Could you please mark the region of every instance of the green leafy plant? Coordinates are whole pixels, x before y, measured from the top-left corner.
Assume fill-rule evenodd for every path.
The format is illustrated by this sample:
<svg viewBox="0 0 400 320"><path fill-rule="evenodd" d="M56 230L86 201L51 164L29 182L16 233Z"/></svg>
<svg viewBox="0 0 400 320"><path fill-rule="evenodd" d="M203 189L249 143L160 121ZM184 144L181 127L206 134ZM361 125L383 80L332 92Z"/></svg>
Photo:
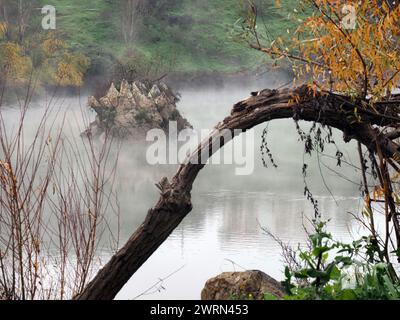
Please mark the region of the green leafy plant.
<svg viewBox="0 0 400 320"><path fill-rule="evenodd" d="M268 293L264 293L264 294L263 300L274 301L279 299L274 295L270 293L266 292Z"/></svg>
<svg viewBox="0 0 400 320"><path fill-rule="evenodd" d="M282 283L288 294L284 299L288 300L344 300L367 299L400 299L400 284L392 265L382 262L380 256L379 248L371 237L364 237L349 244L335 241L330 233L326 231L327 222L313 220L314 233L309 234L309 245L306 250L299 247L296 253L299 260L296 265L301 267L294 268L285 267L285 279Z"/></svg>

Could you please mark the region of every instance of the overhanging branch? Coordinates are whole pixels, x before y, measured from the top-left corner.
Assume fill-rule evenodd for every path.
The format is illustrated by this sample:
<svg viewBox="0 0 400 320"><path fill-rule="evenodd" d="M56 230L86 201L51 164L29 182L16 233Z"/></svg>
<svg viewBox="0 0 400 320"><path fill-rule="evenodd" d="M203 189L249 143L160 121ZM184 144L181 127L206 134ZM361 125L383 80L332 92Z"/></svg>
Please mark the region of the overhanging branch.
<svg viewBox="0 0 400 320"><path fill-rule="evenodd" d="M202 142L180 167L170 182L165 177L159 185L161 192L160 198L154 207L150 209L144 222L134 233L124 246L111 259L87 286L81 294L74 299L97 299L108 300L113 299L131 277L168 237L192 209L191 198L191 192L193 184L200 170L205 166L201 163L229 141L222 131L230 130L233 138L236 129L248 130L262 123L277 119L290 118L301 120L317 122L341 130L344 134L346 142L353 138L366 146L370 151L376 152L377 145L385 156L399 162L399 156L397 146L388 137L380 133L379 126L388 125L391 120L381 116L388 114L386 110L378 110L377 115L373 112L361 112L355 116L354 108L355 102L344 96L315 93L306 86L302 86L294 89L272 90L266 89L235 105L230 115L217 125L209 137ZM217 148L213 147L216 141L221 141Z"/></svg>

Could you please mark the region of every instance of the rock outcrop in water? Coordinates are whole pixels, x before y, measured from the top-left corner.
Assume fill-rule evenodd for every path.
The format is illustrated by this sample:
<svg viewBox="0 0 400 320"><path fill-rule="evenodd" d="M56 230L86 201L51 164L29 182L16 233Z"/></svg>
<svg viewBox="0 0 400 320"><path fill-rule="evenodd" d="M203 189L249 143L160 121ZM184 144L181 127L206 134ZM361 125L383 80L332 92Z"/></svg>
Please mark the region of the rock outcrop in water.
<svg viewBox="0 0 400 320"><path fill-rule="evenodd" d="M163 129L168 134L170 121L176 121L178 132L186 128L191 128L190 123L185 119L181 115L177 109L176 104L180 98L164 83L153 83L149 81L137 81L130 83L124 80L118 89L112 83L105 96L99 99L91 96L88 102L89 107L97 113L96 119L84 133L94 136L100 136L108 131L113 137L125 138L144 139L148 130L155 128Z"/></svg>

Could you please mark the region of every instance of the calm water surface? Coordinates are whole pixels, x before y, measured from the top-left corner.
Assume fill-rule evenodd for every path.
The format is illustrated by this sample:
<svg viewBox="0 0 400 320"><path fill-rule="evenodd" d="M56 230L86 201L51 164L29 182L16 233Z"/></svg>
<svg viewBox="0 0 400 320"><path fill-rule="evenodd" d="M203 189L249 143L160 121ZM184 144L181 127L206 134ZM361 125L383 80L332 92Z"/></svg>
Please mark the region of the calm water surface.
<svg viewBox="0 0 400 320"><path fill-rule="evenodd" d="M293 120L279 120L269 125L268 144L278 165L277 169L263 167L259 151L262 130L265 126L255 128L254 154L255 172L248 176L235 176L235 165L214 165L206 167L195 182L192 195L193 209L181 225L131 279L117 297L117 299L198 299L206 280L224 271L259 269L278 279L282 278L283 266L280 247L261 228L265 228L281 239L294 245L304 243L305 237L302 225L314 213L312 205L305 199L302 172L303 158L309 166L309 177L307 181L325 218L331 220L330 229L339 238L345 240L356 236L359 231L348 212L355 212L360 209L358 178L351 166L335 167L336 161L326 156L315 157L303 156L304 145L300 144ZM204 92L188 91L183 92L179 108L196 128L210 128L228 114L233 103L247 97L249 90L234 88L227 88L223 90L209 90ZM148 207L153 206L158 195L153 183L162 177L162 173L173 174L176 167L163 166L156 168L144 165L136 178L129 178L124 182L137 192L128 193L131 200L122 201L128 206L122 211L130 211L131 217L143 217ZM357 156L353 155L354 145L339 145L348 161L356 164ZM335 155L336 148L328 148L327 155ZM126 236L133 230L132 223L124 225L129 227ZM339 172L341 177L324 166ZM310 127L303 123L303 128Z"/></svg>
<svg viewBox="0 0 400 320"><path fill-rule="evenodd" d="M206 280L224 271L259 269L278 279L282 278L283 266L280 247L261 228L265 228L281 239L294 245L305 242L303 223L313 215L313 206L304 198L304 183L302 175L303 160L309 165L307 183L318 202L320 210L326 219L331 219L330 229L339 238L344 240L353 238L359 232L349 212L357 212L360 208L358 177L352 165L335 166L336 160L329 157L337 153L333 145L326 149L325 155L304 156L304 147L299 141L293 120L279 120L269 124L268 143L278 167L263 168L260 154L261 134L266 125L257 126L254 132L255 140L249 159L255 163L254 173L247 176L235 176L235 165L211 165L202 170L194 185L192 194L193 210L169 238L128 282L116 299L198 299ZM172 176L177 169L177 165L165 165L151 166L146 163L145 147L126 142L122 149L119 166L117 187L121 208L121 244L127 239L143 220L148 209L153 206L158 198L158 191L154 185L164 176ZM179 109L196 129L208 129L228 115L233 103L245 98L256 88L227 87L219 89L183 91ZM67 124L71 133L77 136L84 126L81 119L81 109L85 109L87 96L58 100L57 104L67 111ZM358 164L353 144L340 144L340 133L335 133L338 138L339 146L349 163ZM40 119L37 115L43 106L43 101L29 113L29 127L34 128ZM4 112L5 122L11 127L18 112L11 108ZM93 118L93 114L84 112L88 118ZM307 129L310 125L303 123L302 128Z"/></svg>

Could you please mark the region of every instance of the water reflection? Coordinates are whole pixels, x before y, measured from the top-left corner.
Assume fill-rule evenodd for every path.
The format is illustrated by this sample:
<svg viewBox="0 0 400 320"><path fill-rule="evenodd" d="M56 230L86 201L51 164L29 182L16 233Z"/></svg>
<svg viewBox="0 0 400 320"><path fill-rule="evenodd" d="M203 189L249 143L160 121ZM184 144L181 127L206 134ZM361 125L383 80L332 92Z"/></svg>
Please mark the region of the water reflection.
<svg viewBox="0 0 400 320"><path fill-rule="evenodd" d="M247 269L260 269L279 279L282 275L282 264L279 246L261 230L261 226L265 227L284 241L294 245L304 242L304 233L302 227L304 220L302 212L309 216L313 207L302 199L295 199L288 195L278 195L260 192L237 192L228 190L206 193L194 193L194 209L184 222L128 283L118 296L121 300L136 297L160 279L183 266L185 267L163 284L164 290L154 292L140 298L175 299L195 299L199 298L202 287L207 279L223 271ZM357 209L357 202L353 199L342 198L337 200L339 207L330 197L317 197L324 212L330 212L326 216L333 219L330 227L335 234L344 240L349 239L348 227L351 227L352 221L346 211L351 211Z"/></svg>
<svg viewBox="0 0 400 320"><path fill-rule="evenodd" d="M280 120L270 124L268 138L270 147L279 166L277 169L263 167L258 150L260 145L263 126L255 128L254 154L255 170L253 174L248 176L235 176L235 165L211 165L202 170L193 187L193 210L179 227L161 247L132 278L116 298L121 299L198 299L202 288L206 280L220 272L245 269L261 269L277 279L281 279L283 266L280 246L262 231L263 226L279 238L294 245L305 242L303 224L314 214L313 205L303 196L304 186L302 172L303 160L309 165L307 183L314 196L318 200L320 211L326 219L331 219L330 228L337 237L344 240L350 239L353 228L353 222L348 212L355 212L359 210L359 188L355 168L349 165L345 165L337 170L349 180L343 179L327 169L323 165L335 168L336 160L322 155L304 158L304 146L299 142L293 120ZM224 92L211 90L207 92L184 92L180 108L183 112L197 128L207 128L213 125L226 115L234 102L247 96L247 90L231 90ZM140 203L140 207L147 208L153 205L156 192L153 179L174 172L176 166L141 167L141 174L145 180L135 194L129 194L130 199L129 203ZM349 163L356 163L356 156L351 155L354 145L339 144L340 148ZM131 207L132 216L144 218L144 212ZM180 270L151 289L145 295L141 295L146 290L178 269ZM335 155L337 149L333 146L327 146L326 154ZM138 180L120 183L138 184ZM145 179L146 172L150 175L151 179ZM302 124L303 128L307 128L308 124Z"/></svg>
<svg viewBox="0 0 400 320"><path fill-rule="evenodd" d="M280 247L264 233L261 227L265 227L279 238L294 245L305 240L302 226L306 217L312 217L314 212L311 203L303 196L304 186L302 173L303 161L308 164L307 184L319 203L319 208L325 218L331 218L330 228L335 235L344 240L349 239L353 224L349 211L356 213L359 209L359 178L353 166L344 164L341 168L336 168L336 160L323 155L304 156L304 146L299 141L293 120L279 120L269 124L268 143L278 168L264 168L259 153L263 125L256 127L253 153L249 156L255 165L254 173L248 176L235 176L235 165L212 165L203 169L194 185L192 198L193 210L174 233L169 238L132 278L118 295L117 299L131 299L138 296L142 299L198 299L205 281L219 272L246 269L260 269L277 278L281 279L283 266ZM121 244L127 239L143 220L148 210L157 201L158 193L155 184L164 176L172 176L177 169L176 165L149 166L146 161L146 145L129 142L124 142L121 151L117 176L117 190L121 212ZM249 92L256 89L227 88L218 90L194 91L183 91L179 108L196 129L208 129L227 115L235 102L247 97ZM67 110L67 121L70 135L78 136L85 126L81 118L86 98L63 99L63 110ZM40 119L40 104L29 111L26 131L33 130ZM350 164L357 164L357 155L353 155L354 145L341 143L339 147ZM3 113L6 125L12 127L19 113L14 108ZM181 270L150 290L145 296L140 294L181 267ZM336 147L331 145L326 148L326 154L335 155ZM340 172L344 179L325 167L330 167ZM86 117L90 120L93 116L85 110ZM342 139L339 133L335 133L336 138ZM302 124L304 130L310 125Z"/></svg>

